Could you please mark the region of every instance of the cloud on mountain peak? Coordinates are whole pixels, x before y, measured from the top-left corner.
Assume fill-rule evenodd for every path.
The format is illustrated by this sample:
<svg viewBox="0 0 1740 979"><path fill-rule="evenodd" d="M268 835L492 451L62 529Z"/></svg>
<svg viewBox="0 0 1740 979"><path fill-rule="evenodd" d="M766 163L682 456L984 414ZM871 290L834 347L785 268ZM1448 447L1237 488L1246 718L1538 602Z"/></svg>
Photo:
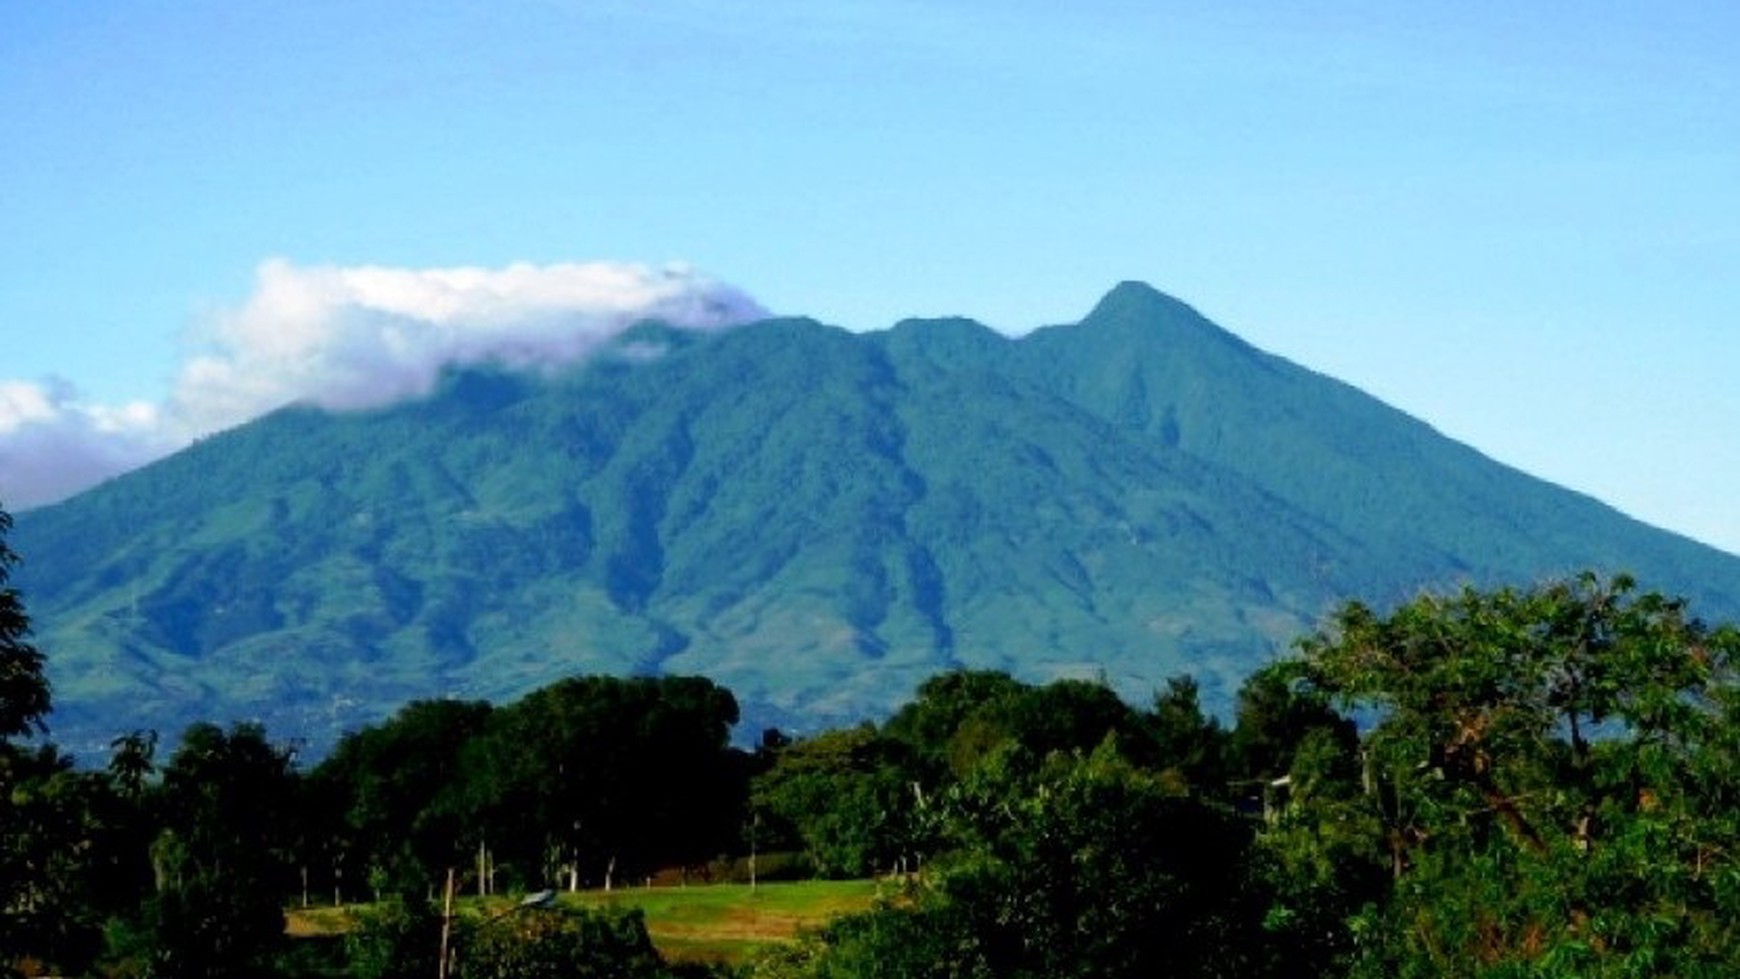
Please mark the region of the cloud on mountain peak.
<svg viewBox="0 0 1740 979"><path fill-rule="evenodd" d="M635 322L655 318L686 329L715 329L761 318L767 312L740 291L680 266L655 267L609 262L418 269L371 266L296 266L281 259L261 264L254 293L243 307L217 315L203 326L202 351L185 365L172 402L177 413L208 428L230 424L290 401L305 400L336 409L372 407L427 393L443 366L493 361L521 368L559 367L572 363Z"/></svg>
<svg viewBox="0 0 1740 979"><path fill-rule="evenodd" d="M183 365L174 389L161 405L141 403L118 408L89 403L67 382L0 381L0 500L14 509L47 503L175 450L196 437L244 422L286 403L304 401L339 410L375 407L427 393L445 366L493 362L520 369L551 369L572 364L635 323L654 318L687 329L714 330L762 318L768 313L744 292L683 266L603 262L416 269L375 266L303 266L275 258L259 265L254 292L241 306L219 312L195 326L195 351Z"/></svg>

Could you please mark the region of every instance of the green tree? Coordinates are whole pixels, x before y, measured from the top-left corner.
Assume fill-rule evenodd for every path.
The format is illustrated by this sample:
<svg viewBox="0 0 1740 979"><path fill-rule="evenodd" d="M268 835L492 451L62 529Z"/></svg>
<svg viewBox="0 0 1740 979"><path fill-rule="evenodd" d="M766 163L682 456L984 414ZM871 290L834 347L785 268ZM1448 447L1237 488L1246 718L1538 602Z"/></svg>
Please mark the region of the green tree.
<svg viewBox="0 0 1740 979"><path fill-rule="evenodd" d="M989 760L946 799L950 833L958 848L941 873L940 889L948 905L965 918L963 932L993 975L1011 977L1114 977L1255 974L1266 958L1259 925L1263 908L1249 889L1252 827L1225 809L1181 794L1168 778L1129 762L1109 739L1090 754L1053 752L1037 770L1006 764L1007 754Z"/></svg>
<svg viewBox="0 0 1740 979"><path fill-rule="evenodd" d="M53 781L64 765L56 752L45 753L16 743L15 738L46 732L45 718L50 708L50 689L44 674L44 657L29 641L31 626L21 595L9 585L11 570L20 560L5 542L12 525L10 514L0 508L0 970L27 954L39 953L45 939L39 914L46 892L55 885L47 876L49 866L55 862L52 839L44 835L45 781Z"/></svg>
<svg viewBox="0 0 1740 979"><path fill-rule="evenodd" d="M1165 690L1156 693L1153 708L1146 720L1158 765L1194 791L1219 798L1225 791L1227 735L1215 718L1205 715L1201 709L1198 683L1188 675L1169 678Z"/></svg>
<svg viewBox="0 0 1740 979"><path fill-rule="evenodd" d="M341 847L329 847L329 863L349 862L379 886L380 895L424 896L434 887L446 867L467 864L471 851L491 844L476 813L463 761L465 747L484 732L494 708L479 701L429 700L409 703L386 722L347 735L310 775L311 790L323 801L318 805L336 810Z"/></svg>
<svg viewBox="0 0 1740 979"><path fill-rule="evenodd" d="M1731 627L1711 628L1687 614L1682 602L1635 590L1633 581L1586 576L1532 588L1422 596L1384 617L1357 603L1342 608L1329 629L1303 643L1297 675L1310 687L1374 719L1363 739L1362 795L1380 825L1393 896L1352 922L1363 943L1358 964L1364 974L1412 976L1613 975L1722 975L1740 955L1735 924L1740 838L1733 805L1740 786L1734 665L1740 637Z"/></svg>
<svg viewBox="0 0 1740 979"><path fill-rule="evenodd" d="M756 976L785 977L1106 977L1258 975L1271 959L1260 924L1264 905L1251 888L1251 826L1223 808L1180 794L1175 781L1130 763L1109 738L1091 753L1052 752L1035 768L1028 749L1009 741L946 793L940 804L950 846L910 898L837 922L812 942L767 955L756 967Z"/></svg>
<svg viewBox="0 0 1740 979"><path fill-rule="evenodd" d="M6 832L1 844L9 877L17 882L3 920L10 961L27 956L56 971L79 972L89 967L102 950L102 930L109 916L129 907L140 895L140 881L126 845L132 812L102 774L74 768L71 758L51 745L11 751L7 760Z"/></svg>
<svg viewBox="0 0 1740 979"><path fill-rule="evenodd" d="M606 884L672 864L685 865L723 853L735 843L743 820L742 759L729 746L729 731L739 715L731 692L702 677L574 677L542 688L491 715L485 733L467 744L463 760L476 814L499 840L503 862L516 865L523 883L578 887L583 880Z"/></svg>
<svg viewBox="0 0 1740 979"><path fill-rule="evenodd" d="M1324 690L1298 682L1296 662L1287 661L1258 670L1245 680L1237 695L1235 725L1227 744L1228 775L1247 782L1268 781L1288 775L1296 751L1313 732L1323 731L1325 736L1352 749L1358 743L1355 723L1337 713Z"/></svg>
<svg viewBox="0 0 1740 979"><path fill-rule="evenodd" d="M1043 759L1056 752L1091 752L1108 738L1114 741L1122 756L1149 767L1160 761L1143 715L1119 697L1104 681L1064 679L1024 690L1008 703L1002 722L1011 740L1023 747L1032 758Z"/></svg>
<svg viewBox="0 0 1740 979"><path fill-rule="evenodd" d="M20 560L5 542L12 525L11 515L0 507L0 739L10 739L18 736L46 732L45 718L50 709L50 687L44 675L44 657L28 640L31 627L21 596L9 583L11 570Z"/></svg>
<svg viewBox="0 0 1740 979"><path fill-rule="evenodd" d="M992 979L996 976L971 930L972 922L961 908L933 896L917 903L888 901L869 911L838 917L816 933L802 936L794 943L771 946L757 954L749 969L754 979Z"/></svg>
<svg viewBox="0 0 1740 979"><path fill-rule="evenodd" d="M296 796L296 778L292 751L271 744L258 724L236 724L227 731L203 722L189 727L166 767L158 791L162 828L151 850L158 888L143 910L150 975L186 979L258 973L283 939L285 898L293 891L291 845Z"/></svg>
<svg viewBox="0 0 1740 979"><path fill-rule="evenodd" d="M908 746L919 763L927 789L967 775L984 759L1010 743L1021 745L1026 757L1037 761L1056 751L1090 751L1109 735L1115 738L1126 755L1149 763L1157 760L1156 747L1144 718L1103 683L1066 679L1039 686L1024 684L1002 673L987 671L955 671L934 677L921 685L916 698L893 716L883 730L891 738Z"/></svg>
<svg viewBox="0 0 1740 979"><path fill-rule="evenodd" d="M796 838L817 873L831 877L859 877L901 865L915 866L924 848L924 792L919 785L905 745L880 735L869 723L859 727L826 731L779 748L770 769L755 778L751 790L752 805L771 839Z"/></svg>
<svg viewBox="0 0 1740 979"><path fill-rule="evenodd" d="M466 929L460 937L455 979L665 979L670 975L647 933L639 910L594 910L567 908L560 911L524 913Z"/></svg>
<svg viewBox="0 0 1740 979"><path fill-rule="evenodd" d="M345 936L346 959L351 979L425 979L438 974L442 920L439 912L429 902L407 897L391 896L359 912L355 928Z"/></svg>
<svg viewBox="0 0 1740 979"><path fill-rule="evenodd" d="M1279 953L1276 974L1309 977L1342 974L1358 948L1350 920L1391 893L1382 822L1363 794L1357 743L1351 743L1334 727L1313 727L1291 748L1292 766L1278 779L1260 783L1266 799L1263 828L1256 840L1256 859L1267 909L1263 924L1269 942Z"/></svg>
<svg viewBox="0 0 1740 979"><path fill-rule="evenodd" d="M135 800L142 797L156 772L155 760L159 734L154 730L138 730L116 737L111 743L112 756L107 769L116 788L123 797Z"/></svg>
<svg viewBox="0 0 1740 979"><path fill-rule="evenodd" d="M888 736L907 745L924 768L927 785L939 784L944 776L965 774L988 750L1007 735L999 719L1008 712L1008 706L1030 688L1003 672L957 670L935 675L920 685L914 698L896 712L883 728Z"/></svg>

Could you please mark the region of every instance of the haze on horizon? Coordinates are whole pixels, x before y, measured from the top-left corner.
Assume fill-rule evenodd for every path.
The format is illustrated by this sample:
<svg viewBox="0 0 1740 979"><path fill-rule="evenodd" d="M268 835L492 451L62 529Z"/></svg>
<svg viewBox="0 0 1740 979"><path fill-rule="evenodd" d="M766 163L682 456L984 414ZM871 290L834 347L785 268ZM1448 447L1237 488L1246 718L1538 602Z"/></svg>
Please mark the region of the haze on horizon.
<svg viewBox="0 0 1740 979"><path fill-rule="evenodd" d="M1725 487L1740 473L1740 407L1726 374L1739 355L1740 135L1730 117L1740 91L1740 10L1718 3L1527 10L1340 2L1308 10L1271 2L1205 11L1175 5L851 4L543 3L502 10L314 3L271 9L193 1L168 7L15 5L0 15L0 136L23 151L0 157L0 328L11 341L0 377L0 497L10 508L59 495L297 396L342 406L419 391L433 365L514 350L521 359L570 358L644 310L710 329L776 311L872 330L913 315L964 314L1011 333L1077 318L1117 280L1144 279L1261 347L1365 389L1503 462L1593 495L1647 521L1740 553L1740 518Z"/></svg>

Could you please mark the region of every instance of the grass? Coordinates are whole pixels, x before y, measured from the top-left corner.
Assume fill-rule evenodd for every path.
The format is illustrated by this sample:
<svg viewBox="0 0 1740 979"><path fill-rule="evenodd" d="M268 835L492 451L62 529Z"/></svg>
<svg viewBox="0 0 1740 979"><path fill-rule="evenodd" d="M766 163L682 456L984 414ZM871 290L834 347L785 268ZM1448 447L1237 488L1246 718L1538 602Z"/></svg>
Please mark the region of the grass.
<svg viewBox="0 0 1740 979"><path fill-rule="evenodd" d="M670 961L713 961L740 962L760 946L794 939L801 929L819 927L836 916L868 909L878 897L896 894L896 885L866 880L763 883L752 889L748 884L721 884L587 892L567 899L588 907L639 908L644 914L649 934L661 953Z"/></svg>
<svg viewBox="0 0 1740 979"><path fill-rule="evenodd" d="M651 940L668 961L742 962L764 945L793 940L803 929L819 927L837 916L869 909L879 897L895 897L899 891L899 884L870 880L761 883L753 888L739 883L616 889L559 895L558 906L642 910ZM290 909L287 931L293 937L327 937L345 933L355 925L354 908L324 908ZM506 899L492 898L482 902L474 898L459 902L463 914L494 914L510 905Z"/></svg>
<svg viewBox="0 0 1740 979"><path fill-rule="evenodd" d="M320 907L294 908L286 911L286 934L293 938L323 938L348 933L356 924L354 912L357 906L341 907Z"/></svg>

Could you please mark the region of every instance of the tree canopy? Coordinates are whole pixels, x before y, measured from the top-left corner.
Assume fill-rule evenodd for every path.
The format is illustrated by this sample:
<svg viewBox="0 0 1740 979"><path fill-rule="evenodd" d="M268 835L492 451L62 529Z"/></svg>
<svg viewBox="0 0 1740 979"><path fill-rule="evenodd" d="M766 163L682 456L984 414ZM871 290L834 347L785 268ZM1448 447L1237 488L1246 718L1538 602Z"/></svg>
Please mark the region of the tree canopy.
<svg viewBox="0 0 1740 979"><path fill-rule="evenodd" d="M5 541L12 524L11 515L0 508L0 739L46 731L45 718L50 708L50 689L44 674L44 657L29 641L31 626L23 601L16 589L10 586L11 570L20 560Z"/></svg>
<svg viewBox="0 0 1740 979"><path fill-rule="evenodd" d="M1586 576L1536 587L1422 596L1383 616L1356 602L1343 607L1327 630L1301 643L1301 658L1285 671L1302 685L1371 720L1360 746L1366 813L1380 824L1394 888L1388 902L1353 918L1369 939L1356 963L1369 975L1694 975L1721 972L1740 954L1740 810L1740 691L1734 683L1740 633L1691 618L1681 602L1636 589L1631 579Z"/></svg>
<svg viewBox="0 0 1740 979"><path fill-rule="evenodd" d="M1170 677L1145 708L1124 702L1103 684L1072 679L1035 685L996 671L961 671L930 678L890 720L795 737L769 731L754 754L731 747L736 697L704 677L568 677L510 704L423 700L351 735L309 772L258 724L193 724L159 767L154 731L118 736L107 769L82 769L56 747L20 736L41 730L29 697L9 707L19 724L0 743L0 966L78 975L301 975L282 927L289 902L373 903L319 974L382 977L422 973L435 961L436 937L451 925L462 974L670 974L635 915L503 919L498 929L444 918L436 886L451 878L468 893L602 886L694 871L730 873L775 849L784 873L886 877L891 899L744 965L754 979L945 976L1558 977L1725 976L1740 953L1740 630L1699 620L1681 601L1639 589L1630 579L1584 576L1527 587L1428 593L1383 611L1352 601L1243 687L1230 725L1203 713L1192 677ZM20 664L40 666L17 595L10 597Z"/></svg>

